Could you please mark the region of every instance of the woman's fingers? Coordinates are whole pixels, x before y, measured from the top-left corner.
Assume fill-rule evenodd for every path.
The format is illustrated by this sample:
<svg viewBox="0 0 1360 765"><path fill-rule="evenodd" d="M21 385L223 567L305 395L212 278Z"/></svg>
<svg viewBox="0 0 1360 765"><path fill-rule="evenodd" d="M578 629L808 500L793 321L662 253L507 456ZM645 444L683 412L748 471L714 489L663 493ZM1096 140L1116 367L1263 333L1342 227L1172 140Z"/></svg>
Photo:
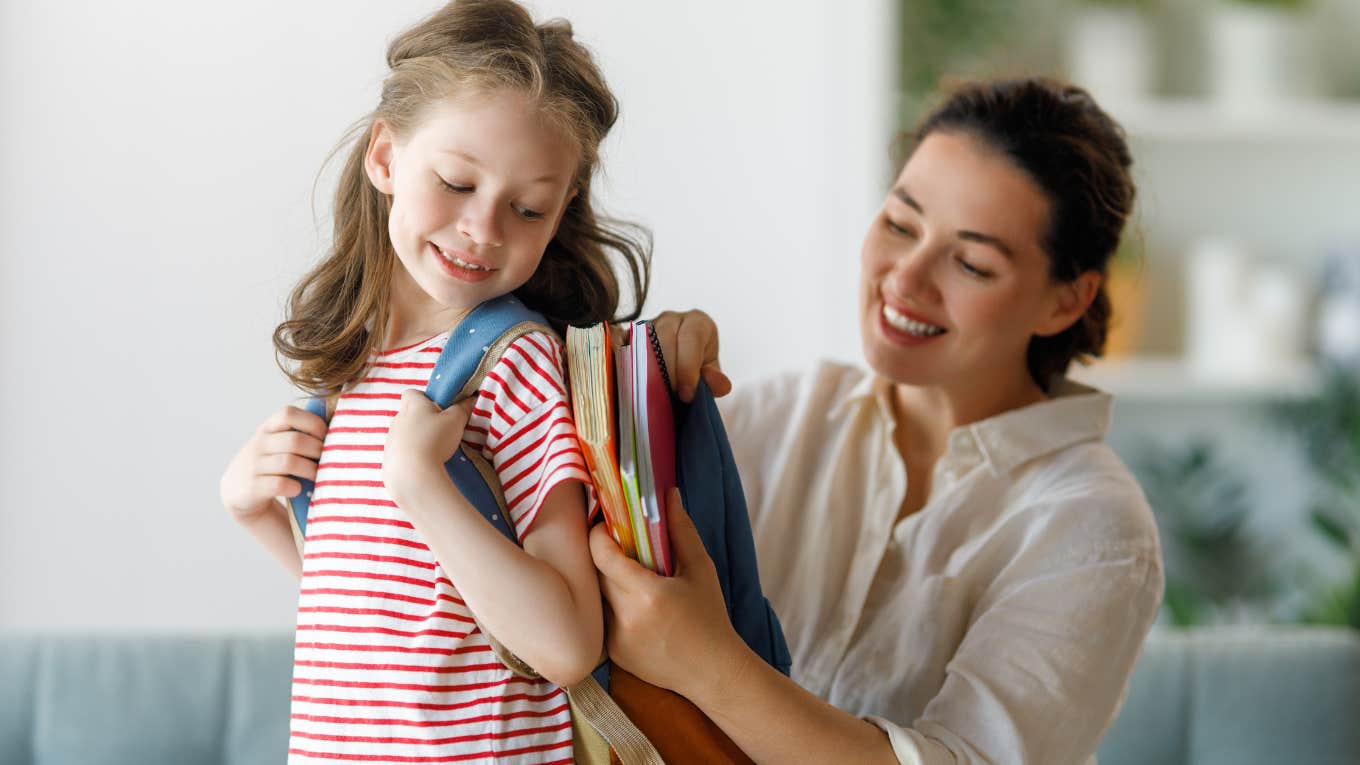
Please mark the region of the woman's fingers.
<svg viewBox="0 0 1360 765"><path fill-rule="evenodd" d="M692 310L684 312L664 312L653 320L653 325L677 393L683 402L692 401L701 375L715 395L724 395L732 389L730 381L721 369L719 358L719 342L717 329L712 319L702 311Z"/></svg>
<svg viewBox="0 0 1360 765"><path fill-rule="evenodd" d="M681 371L679 367L677 347L682 319L682 314L668 311L660 314L652 320L653 329L661 349L666 368L672 376L673 385L679 385L678 377Z"/></svg>
<svg viewBox="0 0 1360 765"><path fill-rule="evenodd" d="M600 574L602 588L618 589L628 593L636 588L639 577L656 576L638 562L626 556L611 535L604 523L596 523L591 530L589 538L590 551L596 567Z"/></svg>
<svg viewBox="0 0 1360 765"><path fill-rule="evenodd" d="M704 365L702 375L714 397L723 397L732 391L732 384L730 380L716 363Z"/></svg>
<svg viewBox="0 0 1360 765"><path fill-rule="evenodd" d="M679 576L686 572L693 566L709 560L706 550L696 528L684 507L678 488L672 488L666 497L667 513L667 529L672 552L676 565L675 575Z"/></svg>

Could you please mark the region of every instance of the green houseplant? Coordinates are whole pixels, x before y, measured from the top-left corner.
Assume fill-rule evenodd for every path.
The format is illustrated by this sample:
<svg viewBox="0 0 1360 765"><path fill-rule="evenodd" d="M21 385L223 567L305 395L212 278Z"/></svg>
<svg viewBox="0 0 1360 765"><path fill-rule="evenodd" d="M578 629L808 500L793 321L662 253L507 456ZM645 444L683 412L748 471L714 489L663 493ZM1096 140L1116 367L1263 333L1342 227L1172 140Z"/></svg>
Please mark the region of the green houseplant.
<svg viewBox="0 0 1360 765"><path fill-rule="evenodd" d="M1277 582L1264 547L1251 535L1248 524L1252 510L1247 483L1237 470L1225 462L1208 442L1195 442L1186 447L1145 449L1142 457L1134 462L1134 469L1152 507L1161 538L1166 582L1163 613L1172 624L1182 627L1259 617L1277 591Z"/></svg>
<svg viewBox="0 0 1360 765"><path fill-rule="evenodd" d="M1336 553L1344 573L1338 580L1319 585L1317 594L1301 616L1303 621L1360 628L1360 378L1353 372L1334 367L1325 370L1322 390L1317 396L1301 401L1279 405L1275 412L1275 418L1299 438L1312 469L1320 479L1321 489L1309 515L1310 528Z"/></svg>

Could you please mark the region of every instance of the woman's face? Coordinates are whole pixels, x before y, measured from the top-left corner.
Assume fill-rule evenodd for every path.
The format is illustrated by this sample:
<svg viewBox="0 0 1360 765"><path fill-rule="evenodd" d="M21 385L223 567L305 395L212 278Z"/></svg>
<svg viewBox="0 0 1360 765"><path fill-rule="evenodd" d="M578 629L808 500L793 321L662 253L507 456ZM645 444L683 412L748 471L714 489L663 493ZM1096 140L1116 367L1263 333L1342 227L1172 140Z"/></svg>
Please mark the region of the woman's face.
<svg viewBox="0 0 1360 765"><path fill-rule="evenodd" d="M1072 323L1072 287L1049 280L1049 258L1040 245L1049 220L1049 200L1031 178L997 151L965 133L936 132L925 138L906 164L866 235L862 251L863 287L861 307L862 342L868 362L880 374L894 382L964 391L989 386L1014 386L1027 382L1026 351L1032 335L1057 333Z"/></svg>

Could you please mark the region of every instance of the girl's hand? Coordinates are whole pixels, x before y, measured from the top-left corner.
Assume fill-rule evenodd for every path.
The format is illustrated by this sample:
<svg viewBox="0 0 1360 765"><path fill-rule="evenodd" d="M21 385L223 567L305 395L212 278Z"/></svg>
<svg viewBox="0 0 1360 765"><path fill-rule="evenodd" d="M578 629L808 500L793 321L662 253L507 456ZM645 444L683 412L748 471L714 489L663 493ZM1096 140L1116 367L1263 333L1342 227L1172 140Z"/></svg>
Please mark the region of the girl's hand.
<svg viewBox="0 0 1360 765"><path fill-rule="evenodd" d="M390 424L383 460L383 481L396 502L401 505L403 496L410 496L420 482L444 475L443 466L453 455L459 447L470 415L472 398L441 411L422 391L412 388L403 392L399 412Z"/></svg>
<svg viewBox="0 0 1360 765"><path fill-rule="evenodd" d="M624 555L603 524L596 524L590 534L590 546L608 608L606 644L611 660L642 679L695 700L714 693L737 672L750 653L730 622L715 567L681 502L678 490L673 489L667 499L668 528L676 570L672 577L659 576Z"/></svg>
<svg viewBox="0 0 1360 765"><path fill-rule="evenodd" d="M220 496L225 507L238 522L247 523L258 517L276 504L276 497L294 497L301 491L301 485L293 476L314 480L327 426L323 419L312 413L294 406L286 406L276 412L263 423L230 462L220 481Z"/></svg>
<svg viewBox="0 0 1360 765"><path fill-rule="evenodd" d="M677 393L683 402L692 401L701 375L716 398L727 395L733 387L728 377L722 372L718 358L719 346L718 330L712 319L702 311L692 310L683 312L664 312L651 320Z"/></svg>

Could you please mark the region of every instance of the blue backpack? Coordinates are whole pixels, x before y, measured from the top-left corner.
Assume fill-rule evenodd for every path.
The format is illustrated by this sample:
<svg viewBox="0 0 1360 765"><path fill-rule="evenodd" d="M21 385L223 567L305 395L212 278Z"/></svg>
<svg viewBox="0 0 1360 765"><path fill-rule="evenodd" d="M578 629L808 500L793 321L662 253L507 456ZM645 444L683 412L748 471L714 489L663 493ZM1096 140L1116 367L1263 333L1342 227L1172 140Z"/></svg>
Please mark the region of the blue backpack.
<svg viewBox="0 0 1360 765"><path fill-rule="evenodd" d="M780 624L760 587L753 539L742 486L719 413L709 388L701 381L692 404L677 404L677 482L682 499L717 570L731 622L751 649L787 676L791 660ZM452 332L432 371L425 394L442 409L473 394L508 346L526 333L540 331L555 334L545 319L509 294L479 305ZM661 762L655 752L608 696L610 666L607 660L584 682L570 689L574 717L583 716L625 762ZM457 489L499 531L517 545L519 541L509 523L496 473L479 452L464 445L444 466ZM300 478L304 490L290 500L296 540L301 554L314 483ZM487 634L496 653L509 668L522 676L537 677L536 673ZM306 409L328 420L327 399L314 397L305 403Z"/></svg>

